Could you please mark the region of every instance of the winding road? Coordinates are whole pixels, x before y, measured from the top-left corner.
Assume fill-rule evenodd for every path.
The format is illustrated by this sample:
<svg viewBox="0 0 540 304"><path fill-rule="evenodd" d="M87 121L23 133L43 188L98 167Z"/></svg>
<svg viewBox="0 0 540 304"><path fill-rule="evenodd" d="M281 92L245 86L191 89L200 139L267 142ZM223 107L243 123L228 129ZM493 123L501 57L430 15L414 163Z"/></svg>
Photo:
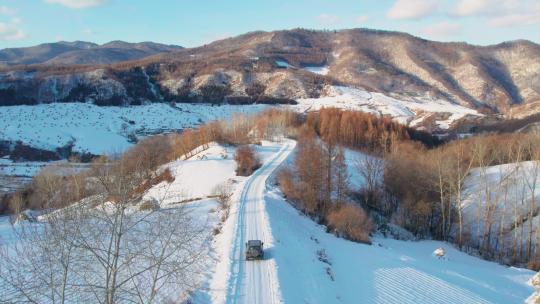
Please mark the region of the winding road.
<svg viewBox="0 0 540 304"><path fill-rule="evenodd" d="M277 274L276 264L272 256L273 237L265 208L264 193L267 179L288 156L294 148L295 143L291 141L285 141L283 146L274 156L252 175L245 184L241 194L238 209L235 236L232 246L230 273L227 291L226 303L235 304L273 304L282 302ZM265 258L261 261L245 261L245 242L251 239L259 239L264 242Z"/></svg>

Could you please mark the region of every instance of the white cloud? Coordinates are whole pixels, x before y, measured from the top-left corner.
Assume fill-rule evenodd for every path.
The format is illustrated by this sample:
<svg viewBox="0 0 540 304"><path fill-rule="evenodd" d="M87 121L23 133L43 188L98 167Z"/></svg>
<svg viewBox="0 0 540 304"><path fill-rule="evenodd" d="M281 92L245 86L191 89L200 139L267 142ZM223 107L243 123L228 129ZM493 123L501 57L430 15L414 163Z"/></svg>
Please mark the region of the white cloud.
<svg viewBox="0 0 540 304"><path fill-rule="evenodd" d="M540 4L535 8L531 8L531 10L527 12L522 12L504 15L490 18L488 22L491 26L498 27L523 26L528 26L533 25L540 24Z"/></svg>
<svg viewBox="0 0 540 304"><path fill-rule="evenodd" d="M487 18L488 24L495 27L518 26L525 26L529 25L540 24L540 3L536 2L536 0L460 0L456 5L451 13L452 15L456 16L483 17Z"/></svg>
<svg viewBox="0 0 540 304"><path fill-rule="evenodd" d="M317 15L317 19L320 24L327 25L334 25L340 22L341 21L340 18L335 15L327 14L322 14L318 16Z"/></svg>
<svg viewBox="0 0 540 304"><path fill-rule="evenodd" d="M397 0L387 13L387 17L391 19L416 19L428 16L436 12L438 8L437 1L433 0Z"/></svg>
<svg viewBox="0 0 540 304"><path fill-rule="evenodd" d="M10 23L4 22L0 22L0 40L6 40L10 41L17 40L21 40L27 37L26 33L22 30L23 29L18 28L17 23L9 22Z"/></svg>
<svg viewBox="0 0 540 304"><path fill-rule="evenodd" d="M76 8L76 9L92 7L97 6L104 4L104 3L109 0L45 0L47 3L58 4L71 8Z"/></svg>
<svg viewBox="0 0 540 304"><path fill-rule="evenodd" d="M13 9L9 7L5 6L0 6L0 14L3 15L12 15L16 13L17 12Z"/></svg>
<svg viewBox="0 0 540 304"><path fill-rule="evenodd" d="M462 31L462 27L460 24L448 22L440 22L427 27L422 30L423 34L431 38L445 38L451 36L459 35Z"/></svg>
<svg viewBox="0 0 540 304"><path fill-rule="evenodd" d="M369 22L369 16L365 15L363 15L356 17L355 20L356 23L363 24L367 22L368 20Z"/></svg>
<svg viewBox="0 0 540 304"><path fill-rule="evenodd" d="M490 0L460 0L456 5L455 10L454 8L454 13L459 16L468 16L476 14L483 13L491 8L491 4L496 1Z"/></svg>

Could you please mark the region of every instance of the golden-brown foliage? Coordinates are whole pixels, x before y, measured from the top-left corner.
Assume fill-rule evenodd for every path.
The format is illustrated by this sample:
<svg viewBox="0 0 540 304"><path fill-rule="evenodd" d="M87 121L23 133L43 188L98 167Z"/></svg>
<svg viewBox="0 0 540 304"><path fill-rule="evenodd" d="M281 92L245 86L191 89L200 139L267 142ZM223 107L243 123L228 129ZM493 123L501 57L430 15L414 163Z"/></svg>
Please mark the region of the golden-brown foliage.
<svg viewBox="0 0 540 304"><path fill-rule="evenodd" d="M306 125L314 129L321 138L327 142L341 144L353 148L381 151L389 151L391 146L395 143L401 140L409 139L409 135L405 126L394 122L389 117L379 117L368 113L330 108L325 108L317 112L310 113L307 118Z"/></svg>
<svg viewBox="0 0 540 304"><path fill-rule="evenodd" d="M345 204L331 211L330 212L327 217L328 227L339 235L353 241L371 244L369 237L369 235L373 228L373 224L368 216L361 207L350 204Z"/></svg>
<svg viewBox="0 0 540 304"><path fill-rule="evenodd" d="M236 174L239 176L249 176L262 165L258 156L252 147L245 145L246 146L241 146L237 148L235 155L235 160L237 165L236 170Z"/></svg>

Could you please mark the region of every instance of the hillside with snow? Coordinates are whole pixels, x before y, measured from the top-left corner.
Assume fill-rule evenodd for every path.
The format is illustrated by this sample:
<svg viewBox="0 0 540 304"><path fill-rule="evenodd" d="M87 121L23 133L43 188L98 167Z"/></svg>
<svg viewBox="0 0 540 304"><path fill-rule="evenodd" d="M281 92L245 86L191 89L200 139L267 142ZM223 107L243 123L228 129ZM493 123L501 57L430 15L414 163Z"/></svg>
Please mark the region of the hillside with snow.
<svg viewBox="0 0 540 304"><path fill-rule="evenodd" d="M527 248L528 235L532 236L533 251L540 245L538 234L540 214L540 167L537 161L527 161L523 162L491 166L484 168L474 168L465 181L465 191L463 198L464 229L472 236L476 236L477 243L487 242L490 248L504 247L509 248L514 247L516 254L523 253ZM506 257L509 262L511 257ZM498 244L495 240L499 240Z"/></svg>
<svg viewBox="0 0 540 304"><path fill-rule="evenodd" d="M204 230L210 240L204 247L203 273L196 277L199 287L195 290L179 290L169 287L160 290L159 299L167 300L188 295L193 303L431 303L521 303L535 291L528 283L534 273L528 270L504 266L482 260L454 249L451 244L437 241L400 241L376 235L372 245L355 243L337 237L299 212L284 200L273 179L276 169L292 155L294 142L287 140L278 143L262 142L261 146L253 146L263 161L263 166L250 177L235 177L234 147L213 144L186 160L180 159L164 165L162 169L169 168L175 177L173 183L163 182L152 187L145 195L145 199L158 201L163 209L185 208ZM244 244L247 239L262 239L265 245L265 259L261 261L244 261ZM216 185L228 184L232 195L229 216L220 224L223 212L214 196ZM17 241L6 216L0 219L0 246L9 246ZM354 152L346 152L350 164L365 156ZM352 184L358 185L363 182L359 176L351 174ZM444 247L444 257L438 257L433 252ZM219 233L209 234L219 226Z"/></svg>
<svg viewBox="0 0 540 304"><path fill-rule="evenodd" d="M383 94L350 87L338 86L326 86L320 98L306 98L298 100L299 105L295 106L296 109L307 111L315 111L324 107L335 107L349 110L360 111L375 114L381 116L387 116L402 124L421 129L428 129L433 131L444 132L448 131L458 121L464 118L477 118L485 116L475 110L450 102L428 96L420 97L409 97L407 100L402 97L393 97Z"/></svg>
<svg viewBox="0 0 540 304"><path fill-rule="evenodd" d="M54 103L31 106L20 106L0 107L0 140L20 141L29 146L46 150L54 150L60 147L72 145L73 151L97 154L105 154L121 152L131 146L136 140L148 135L177 131L187 128L191 128L211 120L230 119L234 113L251 113L261 111L265 106L256 105L247 107L230 105L216 106L208 104L178 104L174 106L164 103L155 103L147 105L124 107L102 107L91 104L81 103Z"/></svg>
<svg viewBox="0 0 540 304"><path fill-rule="evenodd" d="M70 146L73 152L97 154L109 154L123 151L133 144L136 140L148 135L171 132L193 127L212 120L230 119L234 113L254 113L265 109L269 105L227 105L195 104L178 104L171 106L165 103L154 103L146 105L123 107L101 107L86 103L53 103L30 106L16 106L0 107L0 139L13 142L19 141L31 147L52 151L58 148ZM349 87L328 86L321 97L298 99L298 105L284 106L299 112L316 111L324 107L334 107L371 113L382 116L388 116L401 123L410 126L438 130L444 133L459 120L468 117L476 118L484 116L476 111L442 100L438 100L427 97L408 100L401 100L379 93L375 93Z"/></svg>

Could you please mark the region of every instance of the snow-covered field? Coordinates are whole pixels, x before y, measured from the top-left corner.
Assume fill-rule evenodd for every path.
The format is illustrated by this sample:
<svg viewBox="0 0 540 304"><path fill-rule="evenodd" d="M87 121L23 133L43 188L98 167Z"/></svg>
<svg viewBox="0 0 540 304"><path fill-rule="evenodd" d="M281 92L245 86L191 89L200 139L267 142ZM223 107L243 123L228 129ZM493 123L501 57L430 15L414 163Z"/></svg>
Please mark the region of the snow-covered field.
<svg viewBox="0 0 540 304"><path fill-rule="evenodd" d="M235 113L251 113L263 110L265 105L241 106L232 105L214 106L207 104L179 104L174 107L164 103L155 103L147 105L124 107L100 107L92 104L80 103L54 103L31 106L8 106L0 107L0 139L22 142L33 147L51 150L70 144L74 144L74 150L78 152L89 152L95 154L104 154L122 151L132 145L128 137L139 137L145 135L189 128L211 120L228 119Z"/></svg>
<svg viewBox="0 0 540 304"><path fill-rule="evenodd" d="M502 303L522 303L534 291L526 282L535 273L528 270L506 267L470 256L455 249L447 243L432 241L401 241L376 237L372 246L350 242L326 233L325 228L318 225L301 215L283 199L277 191L269 189L266 198L266 206L274 239L272 255L276 262L284 303ZM440 259L433 255L433 251L442 246L446 252L446 259Z"/></svg>
<svg viewBox="0 0 540 304"><path fill-rule="evenodd" d="M41 170L48 165L55 164L59 166L59 168L64 168L66 173L70 173L76 171L88 168L89 164L81 163L74 163L65 161L45 162L15 162L6 157L0 159L0 194L4 192L10 192L19 188L31 180L33 176L37 174Z"/></svg>
<svg viewBox="0 0 540 304"><path fill-rule="evenodd" d="M436 125L441 129L448 129L456 121L468 115L479 116L483 115L474 110L442 100L438 100L427 97L419 98L409 98L409 100L401 100L379 93L375 93L349 87L337 86L328 86L325 91L322 97L316 98L298 99L299 105L293 106L300 111L314 111L324 107L336 107L350 110L361 111L381 115L386 115L390 116L400 123L411 126L418 125L435 114L441 115L441 117L435 117Z"/></svg>
<svg viewBox="0 0 540 304"><path fill-rule="evenodd" d="M186 204L196 219L211 229L218 223L222 213L217 202L210 197L215 186L227 182L232 186L233 195L230 215L209 245L205 269L200 278L201 288L192 294L192 303L421 303L523 303L535 289L527 283L534 274L532 271L498 265L460 252L447 243L434 241L401 241L375 236L372 245L359 244L335 237L310 219L301 214L283 199L273 183L272 174L290 153L294 144L289 141L278 143L263 142L261 146L254 146L265 164L251 177L236 177L234 173L233 148L213 144L206 150L185 161L178 161L165 165L171 169L177 180L170 185L160 184L149 190L148 195L163 201L163 207L172 208L183 199L203 198ZM265 244L265 260L248 262L243 259L244 241L251 238L262 239ZM7 217L0 217L0 244L13 242ZM443 247L447 255L441 259L433 255L434 250ZM168 299L182 291L168 289L161 299ZM365 157L360 153L347 151L347 160ZM351 170L351 179L360 178ZM173 196L164 195L166 188Z"/></svg>
<svg viewBox="0 0 540 304"><path fill-rule="evenodd" d="M55 103L30 106L10 106L0 107L0 139L21 142L32 147L50 150L72 144L75 152L89 152L95 154L104 154L122 151L131 146L134 139L150 134L161 133L193 127L208 121L222 119L227 120L235 113L250 113L259 112L269 106L263 105L231 105L213 106L209 104L178 104L174 107L164 103L154 103L140 106L120 107L101 107L85 103ZM380 115L389 115L399 122L413 126L419 125L426 120L434 119L437 127L442 130L448 129L456 121L468 115L481 116L477 111L441 100L435 100L428 97L401 100L379 93L373 93L354 88L337 86L328 86L321 98L298 99L299 104L290 106L291 109L301 112L318 110L323 107L335 107L372 113ZM315 73L325 74L326 67L308 67L307 69Z"/></svg>

